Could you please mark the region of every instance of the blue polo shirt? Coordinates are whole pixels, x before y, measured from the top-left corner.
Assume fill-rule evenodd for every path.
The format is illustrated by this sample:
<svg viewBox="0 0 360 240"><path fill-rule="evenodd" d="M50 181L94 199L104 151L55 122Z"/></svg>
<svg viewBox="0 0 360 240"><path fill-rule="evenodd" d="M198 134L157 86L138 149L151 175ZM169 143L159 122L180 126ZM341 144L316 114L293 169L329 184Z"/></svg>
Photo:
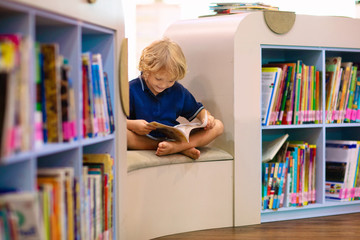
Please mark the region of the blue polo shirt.
<svg viewBox="0 0 360 240"><path fill-rule="evenodd" d="M190 121L192 121L200 111L204 108L202 103L198 102L188 90L176 81L174 85L155 96L148 87L143 79L140 76L129 83L130 89L130 114L129 119L135 120L136 119L143 119L148 122L155 121L172 126L179 124L180 123L176 120L180 115ZM162 137L162 135L153 131L149 134L154 137Z"/></svg>

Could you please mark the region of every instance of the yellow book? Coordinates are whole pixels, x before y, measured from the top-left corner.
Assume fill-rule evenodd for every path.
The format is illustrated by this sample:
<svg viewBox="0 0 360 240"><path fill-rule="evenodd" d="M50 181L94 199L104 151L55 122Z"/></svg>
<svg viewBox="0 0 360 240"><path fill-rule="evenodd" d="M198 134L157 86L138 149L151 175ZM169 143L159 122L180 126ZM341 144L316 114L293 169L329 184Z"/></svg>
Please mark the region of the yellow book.
<svg viewBox="0 0 360 240"><path fill-rule="evenodd" d="M51 232L51 239L54 240L62 240L64 235L62 234L62 230L64 226L61 215L62 215L63 206L62 202L63 190L63 184L61 179L59 178L45 177L39 177L39 175L37 179L38 185L47 184L51 184L53 187L53 199L54 203L53 205L53 209L49 209L54 213L50 214L51 218L50 226Z"/></svg>
<svg viewBox="0 0 360 240"><path fill-rule="evenodd" d="M336 122L338 123L342 123L344 118L344 114L343 112L346 106L345 106L347 94L349 90L350 85L349 84L351 80L351 74L352 62L342 62L341 65L342 68L344 68L342 86L340 86L341 88L341 96L337 96L340 98L339 102L339 106L338 110L339 110L338 118Z"/></svg>
<svg viewBox="0 0 360 240"><path fill-rule="evenodd" d="M62 238L60 239L74 240L74 195L73 191L74 173L74 169L70 167L58 167L56 168L42 168L38 169L38 178L42 178L45 177L58 179L61 185L60 190L60 196L58 205L60 205L60 216L59 220L60 220L62 224L61 232Z"/></svg>

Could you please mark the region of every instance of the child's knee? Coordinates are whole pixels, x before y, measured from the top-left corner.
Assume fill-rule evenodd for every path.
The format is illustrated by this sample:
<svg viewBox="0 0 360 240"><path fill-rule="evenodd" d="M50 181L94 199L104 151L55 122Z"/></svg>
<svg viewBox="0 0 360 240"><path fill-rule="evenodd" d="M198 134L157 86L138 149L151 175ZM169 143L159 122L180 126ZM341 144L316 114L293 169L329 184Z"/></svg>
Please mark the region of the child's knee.
<svg viewBox="0 0 360 240"><path fill-rule="evenodd" d="M223 121L221 121L217 119L214 121L216 121L215 128L216 126L218 135L221 135L222 134L224 130L224 126L222 122Z"/></svg>

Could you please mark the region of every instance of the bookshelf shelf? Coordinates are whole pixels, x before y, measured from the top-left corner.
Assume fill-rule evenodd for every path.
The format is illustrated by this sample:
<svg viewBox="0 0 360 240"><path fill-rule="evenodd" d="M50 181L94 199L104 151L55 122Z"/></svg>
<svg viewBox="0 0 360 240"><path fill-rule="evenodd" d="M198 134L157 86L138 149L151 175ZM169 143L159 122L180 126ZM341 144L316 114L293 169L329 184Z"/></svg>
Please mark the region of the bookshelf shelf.
<svg viewBox="0 0 360 240"><path fill-rule="evenodd" d="M77 196L80 204L86 201L85 196L79 193L86 190L82 182L85 178L83 170L83 158L85 154L108 154L112 159L112 201L111 205L112 211L107 213L112 222L112 228L107 230L103 227L104 234L111 234L113 239L119 239L121 234L120 229L117 225L120 216L119 205L117 200L120 195L117 180L120 176L120 165L117 158L126 154L126 148L117 148L118 137L122 131L123 124L116 124L125 117L118 110L118 92L117 87L118 61L117 57L119 46L124 33L121 4L111 1L112 11L117 11L118 16L109 21L110 14L94 24L97 16L87 16L86 11L100 13L108 10L101 6L91 6L81 1L74 1L62 2L68 9L73 8L81 11L64 10L56 7L62 1L42 2L35 3L26 0L14 1L8 0L0 2L0 34L17 34L30 40L29 57L24 73L24 81L28 87L24 90L28 93L26 100L27 108L21 111L29 110L29 115L25 122L30 127L24 129L22 137L29 141L29 149L25 148L0 158L0 195L9 192L29 192L37 194L38 190L38 174L41 168L57 168L70 167L74 175L74 181L80 188L79 192L71 197ZM70 141L51 143L43 143L38 146L35 124L36 118L35 113L37 86L36 87L37 72L35 44L59 44L59 54L63 56L70 69L69 74L74 92L73 101L67 104L74 106L74 119L72 131L76 133ZM111 107L116 126L114 132L90 138L84 137L83 128L83 78L81 57L83 52L89 52L101 55L103 71L107 73L109 91L108 100ZM85 222L79 216L78 223L81 230L85 227ZM85 211L83 206L77 206L77 211ZM67 235L64 239L70 239ZM70 131L70 127L66 128Z"/></svg>
<svg viewBox="0 0 360 240"><path fill-rule="evenodd" d="M220 109L215 109L214 115L218 117L224 122L225 130L224 137L216 144L234 154L234 226L257 224L266 222L358 212L360 211L360 201L344 202L329 202L325 197L325 146L326 140L335 139L358 139L360 124L356 123L329 124L325 123L313 124L261 126L261 65L271 62L296 61L300 59L308 65L313 65L322 73L321 78L322 120L325 116L325 77L326 65L324 60L328 57L341 56L344 61L360 62L360 33L353 31L360 23L358 19L335 17L297 15L294 25L290 31L282 35L272 32L267 26L262 12L253 12L233 15L202 18L177 22L169 27L165 35L178 42L183 49L189 65L189 73L184 81L190 78L193 83L199 78L212 83L202 89L192 86L196 93L213 96L210 102L216 102L218 106L227 106ZM316 203L305 207L288 207L275 211L271 210L261 211L261 151L262 141L272 140L287 133L290 140L301 140L317 145L316 176ZM342 36L353 36L346 39ZM188 33L184 36L184 31Z"/></svg>

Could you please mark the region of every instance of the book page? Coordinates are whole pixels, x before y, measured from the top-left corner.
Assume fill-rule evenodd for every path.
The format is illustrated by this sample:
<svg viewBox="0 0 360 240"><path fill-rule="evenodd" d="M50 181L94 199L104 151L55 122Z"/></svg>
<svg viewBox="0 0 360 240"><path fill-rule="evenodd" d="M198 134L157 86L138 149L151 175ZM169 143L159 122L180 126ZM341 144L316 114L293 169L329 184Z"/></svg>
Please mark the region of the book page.
<svg viewBox="0 0 360 240"><path fill-rule="evenodd" d="M286 134L272 141L266 142L262 142L262 162L267 162L273 159L284 143L289 136L290 135Z"/></svg>
<svg viewBox="0 0 360 240"><path fill-rule="evenodd" d="M206 111L205 118L205 119L203 123L199 122L193 122L185 123L174 126L174 127L159 123L160 122L151 122L147 124L156 127L158 131L162 132L164 134L170 139L172 139L178 141L184 141L189 142L189 137L192 130L198 128L202 128L206 126L208 120L207 113Z"/></svg>

